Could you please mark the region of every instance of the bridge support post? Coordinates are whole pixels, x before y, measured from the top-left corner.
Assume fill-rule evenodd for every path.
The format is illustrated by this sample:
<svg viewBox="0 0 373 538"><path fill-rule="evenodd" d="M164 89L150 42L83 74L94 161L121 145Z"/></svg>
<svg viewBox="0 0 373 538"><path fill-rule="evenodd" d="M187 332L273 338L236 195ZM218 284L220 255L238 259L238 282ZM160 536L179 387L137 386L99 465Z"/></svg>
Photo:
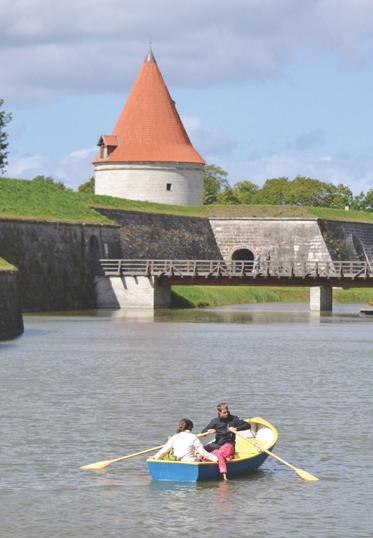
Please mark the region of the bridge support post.
<svg viewBox="0 0 373 538"><path fill-rule="evenodd" d="M170 286L167 282L161 281L156 277L149 277L141 276L135 277L121 276L113 276L109 277L101 276L96 276L95 280L96 308L126 309L135 308L169 308L171 301L171 290Z"/></svg>
<svg viewBox="0 0 373 538"><path fill-rule="evenodd" d="M333 303L333 288L330 286L314 286L310 288L310 311L319 311L321 312L326 311L332 311Z"/></svg>

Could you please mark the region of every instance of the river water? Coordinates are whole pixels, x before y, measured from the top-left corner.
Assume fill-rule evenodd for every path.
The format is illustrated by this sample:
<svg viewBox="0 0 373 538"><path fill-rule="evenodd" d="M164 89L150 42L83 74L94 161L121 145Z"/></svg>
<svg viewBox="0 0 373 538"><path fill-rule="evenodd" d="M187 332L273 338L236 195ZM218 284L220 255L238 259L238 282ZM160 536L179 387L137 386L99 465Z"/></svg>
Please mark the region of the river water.
<svg viewBox="0 0 373 538"><path fill-rule="evenodd" d="M372 416L373 318L358 317L361 305L337 306L333 315L310 315L306 305L279 305L238 306L204 310L168 311L142 316L136 311L129 316L109 311L26 316L24 337L0 344L1 406L0 495L0 538L91 538L136 536L275 537L372 538L373 532ZM184 415L194 420L196 433L215 415L215 403L227 399L233 412L244 418L260 415L274 423L281 434L275 451L289 462L320 477L320 482L303 482L294 472L271 458L250 478L193 485L151 482L143 456L112 465L103 473L80 471L81 465L128 454L162 444Z"/></svg>

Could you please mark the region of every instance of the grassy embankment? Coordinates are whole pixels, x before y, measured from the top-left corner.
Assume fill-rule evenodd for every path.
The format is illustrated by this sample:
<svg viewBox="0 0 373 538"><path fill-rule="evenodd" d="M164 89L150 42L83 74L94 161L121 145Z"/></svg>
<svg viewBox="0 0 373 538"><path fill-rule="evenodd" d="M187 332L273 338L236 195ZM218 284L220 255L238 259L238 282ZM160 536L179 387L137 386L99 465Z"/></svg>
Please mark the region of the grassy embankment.
<svg viewBox="0 0 373 538"><path fill-rule="evenodd" d="M275 302L309 302L309 288L286 287L245 287L191 286L173 286L173 302L174 306L187 308L211 306L220 306L232 304L249 304ZM373 289L367 288L358 288L360 289L338 290L334 290L333 295L333 300L337 302L346 303L361 303L373 301Z"/></svg>
<svg viewBox="0 0 373 538"><path fill-rule="evenodd" d="M94 209L102 208L196 217L240 217L295 218L343 220L373 223L373 213L367 212L336 210L325 208L310 208L291 206L250 205L246 206L221 205L199 206L176 206L127 200L111 197L57 190L50 186L30 181L0 178L0 218L37 221L47 221L75 223L108 224L114 223ZM308 289L304 288L205 287L190 286L174 286L174 303L183 306L209 306L245 303L308 301ZM367 289L335 291L335 300L345 302L363 302L373 298L373 290ZM0 261L0 268L13 268L6 261Z"/></svg>
<svg viewBox="0 0 373 538"><path fill-rule="evenodd" d="M6 261L5 259L1 258L0 259L0 271L17 271L17 268L13 265Z"/></svg>
<svg viewBox="0 0 373 538"><path fill-rule="evenodd" d="M228 205L176 206L127 200L112 197L58 190L46 184L16 179L0 178L0 218L46 221L99 223L106 224L112 222L99 213L95 208L121 209L122 210L196 217L237 217L322 219L338 220L373 223L373 212L348 211L325 208L312 208L292 206L257 205Z"/></svg>

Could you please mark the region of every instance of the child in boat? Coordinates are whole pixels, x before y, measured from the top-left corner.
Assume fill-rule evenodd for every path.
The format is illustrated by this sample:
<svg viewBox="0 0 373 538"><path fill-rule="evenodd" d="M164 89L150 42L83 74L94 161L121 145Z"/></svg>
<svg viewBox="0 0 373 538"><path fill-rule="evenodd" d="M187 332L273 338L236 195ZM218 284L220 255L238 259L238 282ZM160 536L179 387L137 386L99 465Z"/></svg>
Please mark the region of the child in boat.
<svg viewBox="0 0 373 538"><path fill-rule="evenodd" d="M164 456L171 450L178 461L186 462L189 461L199 461L203 458L209 461L218 462L218 458L217 456L206 451L197 436L192 433L193 423L190 419L184 418L180 420L177 433L170 438L167 442L153 457L155 459L160 459Z"/></svg>

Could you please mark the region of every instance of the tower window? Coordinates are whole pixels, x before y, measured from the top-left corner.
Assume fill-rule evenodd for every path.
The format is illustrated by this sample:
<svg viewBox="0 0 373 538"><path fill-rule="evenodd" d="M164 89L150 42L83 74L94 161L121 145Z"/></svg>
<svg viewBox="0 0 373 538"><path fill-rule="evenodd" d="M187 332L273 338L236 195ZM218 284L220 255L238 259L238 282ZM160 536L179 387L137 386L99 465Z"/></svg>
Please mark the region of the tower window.
<svg viewBox="0 0 373 538"><path fill-rule="evenodd" d="M167 183L166 186L167 191L171 191L172 189L172 185L171 183Z"/></svg>

